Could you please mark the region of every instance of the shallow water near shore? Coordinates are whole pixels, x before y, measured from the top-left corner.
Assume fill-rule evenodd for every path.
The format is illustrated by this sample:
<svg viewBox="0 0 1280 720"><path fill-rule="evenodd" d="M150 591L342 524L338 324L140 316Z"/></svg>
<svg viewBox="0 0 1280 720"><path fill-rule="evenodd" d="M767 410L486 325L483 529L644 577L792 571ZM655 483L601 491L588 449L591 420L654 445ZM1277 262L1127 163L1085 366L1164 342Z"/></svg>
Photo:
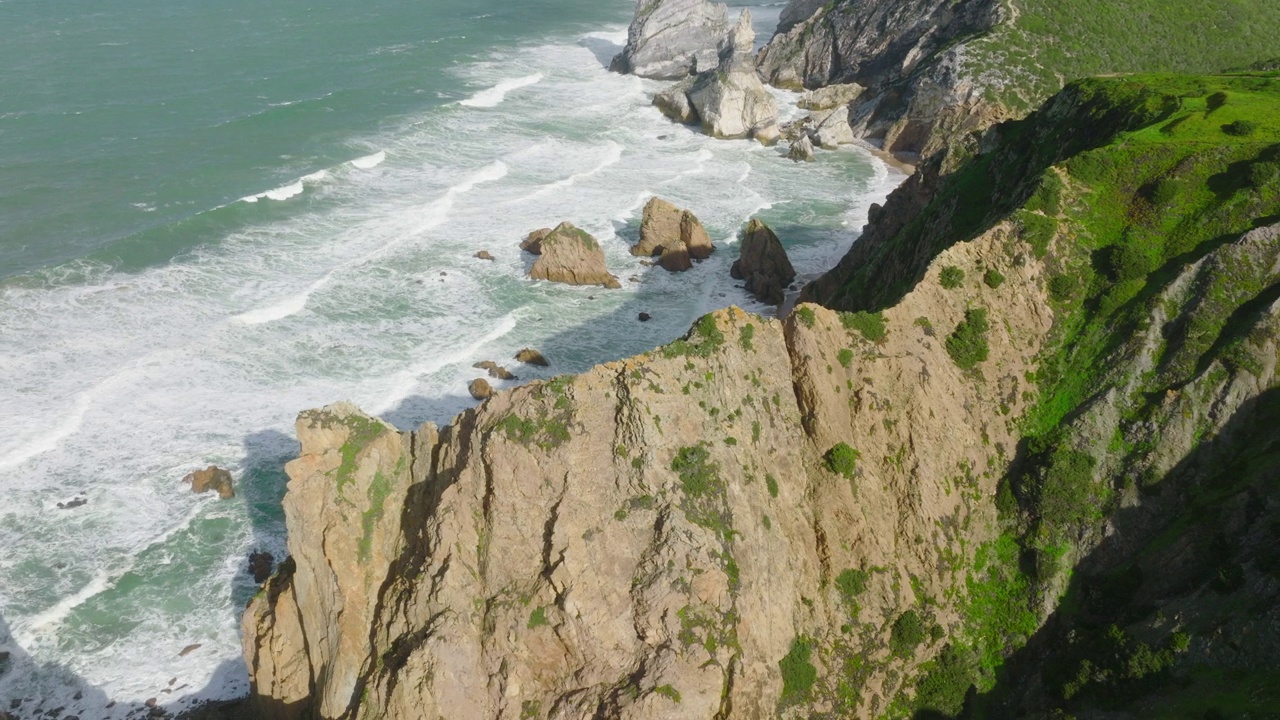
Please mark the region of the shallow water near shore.
<svg viewBox="0 0 1280 720"><path fill-rule="evenodd" d="M139 99L132 84L113 106L104 95L78 111L50 97L18 94L0 119L0 374L0 622L0 651L12 652L0 698L31 699L18 716L60 706L82 717L121 717L147 697L176 710L200 699L233 698L248 691L237 635L240 610L255 590L244 557L255 547L283 555L283 463L297 452L291 425L299 410L348 399L406 429L448 419L473 403L465 390L479 360L496 360L527 382L645 351L680 336L698 315L733 303L763 313L727 276L742 223L758 215L777 230L800 274L826 270L848 249L873 202L881 202L903 175L863 150L824 152L817 163L798 165L751 141L716 141L665 120L648 102L663 84L608 73L605 65L620 48L633 3L546 2L511 8L493 2L393 4L354 21L338 9L244 8L255 23L232 25L256 51L234 59L209 37L192 46L213 59L191 62L239 79L222 90L261 85L261 99L211 101L209 87ZM530 230L569 220L599 237L622 291L531 283L518 242ZM711 259L680 275L646 267L628 254L645 200L655 194L696 212L720 249ZM98 49L148 41L181 20L173 9L150 17L25 18L25 28L53 44L66 32ZM82 157L54 156L40 168L29 147L75 128L62 112L101 113L103 126L139 134ZM194 497L179 479L212 462L234 471L239 498ZM526 345L541 349L553 363L550 369L521 366L511 356ZM119 56L120 68L151 67L159 48ZM317 26L328 30L323 53L304 50ZM757 8L757 26L769 27L781 6ZM65 201L33 195L39 187L62 188ZM93 78L77 77L60 89L69 97ZM142 113L114 127L110 113ZM786 112L795 113L794 96L779 92ZM25 9L4 3L0 19ZM183 167L156 170L181 154ZM59 510L76 497L88 504Z"/></svg>

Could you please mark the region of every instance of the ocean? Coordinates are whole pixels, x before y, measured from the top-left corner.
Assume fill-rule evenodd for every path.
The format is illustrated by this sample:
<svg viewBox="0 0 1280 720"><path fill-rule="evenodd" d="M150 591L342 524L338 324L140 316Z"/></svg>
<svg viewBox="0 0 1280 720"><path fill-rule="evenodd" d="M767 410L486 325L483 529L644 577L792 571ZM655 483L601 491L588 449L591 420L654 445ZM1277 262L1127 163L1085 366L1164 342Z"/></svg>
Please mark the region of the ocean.
<svg viewBox="0 0 1280 720"><path fill-rule="evenodd" d="M798 165L751 141L718 141L665 120L649 103L664 83L611 74L606 65L625 40L632 0L386 0L368 5L321 0L273 3L160 1L0 0L0 296L0 697L0 708L28 718L56 707L83 718L122 718L151 698L172 710L248 692L238 633L239 613L256 590L245 557L257 548L283 556L283 464L298 452L291 425L299 411L347 399L405 429L448 419L474 403L465 389L481 359L506 364L524 383L649 350L680 336L700 314L731 304L766 313L727 276L742 224L758 216L776 229L801 274L830 268L855 240L869 210L903 177L860 148L821 153L817 163ZM598 237L624 289L578 288L530 281L518 243L528 232L568 219ZM630 256L644 202L655 194L696 212L720 249L687 273L670 274ZM236 475L237 499L193 495L180 479L212 463ZM751 6L762 42L770 36L782 4ZM523 346L541 349L552 367L522 367L511 358ZM777 91L785 117L798 117L795 94Z"/></svg>

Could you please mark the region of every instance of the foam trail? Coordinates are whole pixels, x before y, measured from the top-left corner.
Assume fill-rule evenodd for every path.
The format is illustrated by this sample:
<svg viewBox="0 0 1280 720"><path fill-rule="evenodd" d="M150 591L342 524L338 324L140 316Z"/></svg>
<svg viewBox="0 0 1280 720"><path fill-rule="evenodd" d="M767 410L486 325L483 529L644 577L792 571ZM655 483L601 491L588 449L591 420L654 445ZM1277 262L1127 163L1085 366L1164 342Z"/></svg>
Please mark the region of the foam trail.
<svg viewBox="0 0 1280 720"><path fill-rule="evenodd" d="M549 184L528 195L512 200L507 204L515 204L539 198L559 190L571 187L580 181L591 177L611 166L620 162L623 154L623 147L618 143L610 141L607 146L606 156L597 166L588 171L571 175L567 178Z"/></svg>
<svg viewBox="0 0 1280 720"><path fill-rule="evenodd" d="M89 392L83 392L77 396L71 413L53 431L43 435L39 439L0 458L0 470L16 467L39 455L54 449L66 438L78 431L82 424L90 405L91 398Z"/></svg>
<svg viewBox="0 0 1280 720"><path fill-rule="evenodd" d="M655 193L645 190L637 195L636 200L629 206L623 209L621 214L611 219L621 222L625 222L633 217L638 210L646 204L649 199L655 196Z"/></svg>
<svg viewBox="0 0 1280 720"><path fill-rule="evenodd" d="M350 163L355 169L365 170L374 168L386 160L386 151L378 151L378 152L350 161Z"/></svg>
<svg viewBox="0 0 1280 720"><path fill-rule="evenodd" d="M420 234L440 226L446 221L457 197L469 192L479 185L484 183L496 181L505 177L509 171L508 166L500 160L492 163L473 174L461 183L448 189L444 196L428 205L428 219L417 225L414 229L413 234ZM373 253L371 257L399 243L394 243Z"/></svg>
<svg viewBox="0 0 1280 720"><path fill-rule="evenodd" d="M272 190L241 198L242 202L255 203L262 199L269 199L279 201L283 201L300 194L304 191L303 181L299 180L289 185Z"/></svg>
<svg viewBox="0 0 1280 720"><path fill-rule="evenodd" d="M436 356L432 359L413 366L397 374L394 388L384 401L373 410L375 415L390 411L399 402L409 396L415 386L417 378L437 371L445 367L469 360L484 346L501 338L513 330L517 324L514 312L504 316L493 330L473 343L454 352Z"/></svg>
<svg viewBox="0 0 1280 720"><path fill-rule="evenodd" d="M334 271L331 271L308 287L304 291L270 306L246 312L236 316L232 319L247 325L256 325L276 321L295 314L302 311L312 295L330 282Z"/></svg>
<svg viewBox="0 0 1280 720"><path fill-rule="evenodd" d="M545 77L541 72L533 75L501 82L494 87L477 93L470 98L460 101L459 104L466 107L487 108L495 107L503 102L507 94L512 91L539 83Z"/></svg>
<svg viewBox="0 0 1280 720"><path fill-rule="evenodd" d="M714 158L714 154L709 150L704 148L699 150L694 162L694 167L680 172L675 176L668 180L660 183L664 185L676 182L681 179L686 177L703 173L706 168L706 164Z"/></svg>
<svg viewBox="0 0 1280 720"><path fill-rule="evenodd" d="M582 37L588 38L604 40L620 47L626 44L628 37L628 32L626 28L615 31L600 31L588 33Z"/></svg>

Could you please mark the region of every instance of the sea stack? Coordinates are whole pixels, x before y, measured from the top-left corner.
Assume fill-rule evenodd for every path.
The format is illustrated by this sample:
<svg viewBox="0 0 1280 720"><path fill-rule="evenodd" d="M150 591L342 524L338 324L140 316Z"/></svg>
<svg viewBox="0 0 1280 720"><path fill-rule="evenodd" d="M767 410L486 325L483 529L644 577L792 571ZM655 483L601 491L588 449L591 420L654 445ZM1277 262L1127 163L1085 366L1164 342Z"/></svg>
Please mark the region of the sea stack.
<svg viewBox="0 0 1280 720"><path fill-rule="evenodd" d="M780 241L772 230L758 219L752 219L745 228L740 257L731 268L730 273L733 278L746 281L745 288L762 302L774 305L782 304L785 296L784 290L795 278L795 272Z"/></svg>
<svg viewBox="0 0 1280 720"><path fill-rule="evenodd" d="M667 201L654 197L649 200L643 211L639 242L630 249L631 254L640 257L659 256L658 265L673 272L691 269L693 260L702 260L710 257L715 248L703 226L693 213L679 208Z"/></svg>
<svg viewBox="0 0 1280 720"><path fill-rule="evenodd" d="M609 273L605 264L604 253L596 238L568 222L564 222L532 243L528 251L541 255L530 271L530 278L573 285L600 285L613 290L621 287L617 277ZM525 241L530 242L538 232Z"/></svg>
<svg viewBox="0 0 1280 720"><path fill-rule="evenodd" d="M623 52L614 58L610 69L653 79L677 79L717 68L721 47L730 28L727 6L700 0L637 0L635 17L628 30L628 40Z"/></svg>

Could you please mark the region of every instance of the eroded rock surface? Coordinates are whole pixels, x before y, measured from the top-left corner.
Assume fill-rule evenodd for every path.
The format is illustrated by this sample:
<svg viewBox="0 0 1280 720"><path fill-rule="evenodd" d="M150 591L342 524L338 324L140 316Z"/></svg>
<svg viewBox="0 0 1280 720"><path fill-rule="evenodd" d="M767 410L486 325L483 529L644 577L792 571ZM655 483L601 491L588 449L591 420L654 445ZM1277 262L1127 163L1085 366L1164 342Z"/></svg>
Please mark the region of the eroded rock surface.
<svg viewBox="0 0 1280 720"><path fill-rule="evenodd" d="M730 27L726 5L712 3L705 0L637 0L635 17L628 30L628 41L622 53L613 59L612 70L655 79L676 79L715 68L719 60L719 53Z"/></svg>
<svg viewBox="0 0 1280 720"><path fill-rule="evenodd" d="M658 264L669 271L682 271L692 268L692 261L706 259L716 250L704 227L692 212L678 208L667 201L654 197L649 200L643 211L639 241L629 250L633 255L644 257L659 256Z"/></svg>
<svg viewBox="0 0 1280 720"><path fill-rule="evenodd" d="M224 469L212 465L205 469L191 472L182 481L189 484L193 492L198 494L211 491L217 493L221 499L229 499L235 497L234 484L231 473Z"/></svg>
<svg viewBox="0 0 1280 720"><path fill-rule="evenodd" d="M752 219L745 229L739 258L730 268L731 277L746 281L745 288L762 302L777 305L784 301L784 290L795 278L796 274L779 239L767 225L756 219Z"/></svg>
<svg viewBox="0 0 1280 720"><path fill-rule="evenodd" d="M621 288L617 278L608 272L603 250L593 236L568 222L564 222L543 236L539 230L526 240L530 245L529 252L536 245L539 257L530 271L530 278L575 285L599 285L613 289Z"/></svg>
<svg viewBox="0 0 1280 720"><path fill-rule="evenodd" d="M753 52L755 35L749 10L744 10L729 37L717 67L712 71L701 73L688 92L688 97L705 132L718 138L740 138L761 135L768 141L776 138L778 111L776 101L764 86L756 72Z"/></svg>

